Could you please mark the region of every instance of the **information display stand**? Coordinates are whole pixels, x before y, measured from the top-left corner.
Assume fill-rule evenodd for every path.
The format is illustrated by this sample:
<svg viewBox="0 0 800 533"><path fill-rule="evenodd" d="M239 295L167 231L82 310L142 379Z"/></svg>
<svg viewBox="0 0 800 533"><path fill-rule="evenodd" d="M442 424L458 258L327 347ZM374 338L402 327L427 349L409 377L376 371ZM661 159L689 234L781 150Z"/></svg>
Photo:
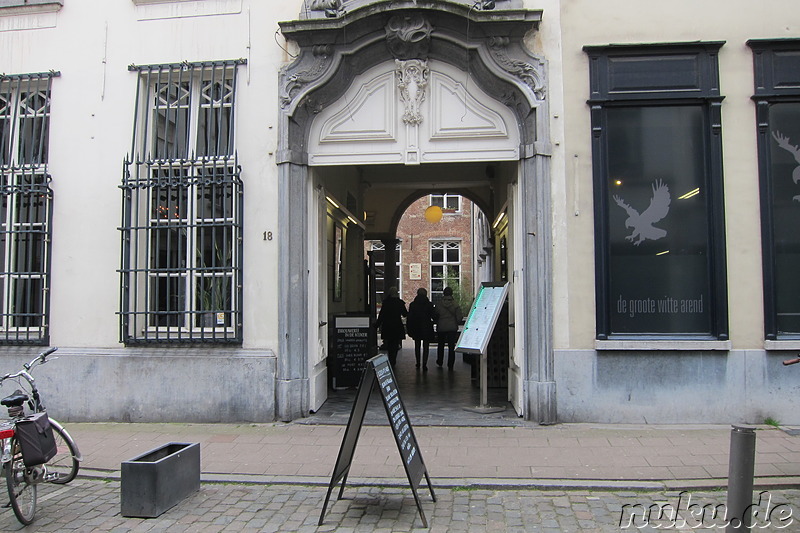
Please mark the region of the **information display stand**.
<svg viewBox="0 0 800 533"><path fill-rule="evenodd" d="M409 419L398 390L395 377L386 355L383 354L368 360L362 375L357 394L343 438L342 443L318 524L322 525L331 494L337 483L341 480L341 486L337 499L341 499L352 462L353 457L371 393L376 383L378 387L402 461L424 527L429 527L418 496L417 490L424 475L434 503L436 498Z"/></svg>
<svg viewBox="0 0 800 533"><path fill-rule="evenodd" d="M373 343L370 328L370 317L366 315L349 315L334 317L333 342L334 363L332 371L332 384L334 389L350 388L358 385L360 376L365 368L365 362L369 358L370 348Z"/></svg>
<svg viewBox="0 0 800 533"><path fill-rule="evenodd" d="M487 347L506 298L508 289L508 282L484 282L474 302L456 346L456 351L473 354L480 354L480 375L481 405L474 407L463 407L467 410L480 413L492 413L505 411L505 407L500 406L494 407L488 405L487 360Z"/></svg>

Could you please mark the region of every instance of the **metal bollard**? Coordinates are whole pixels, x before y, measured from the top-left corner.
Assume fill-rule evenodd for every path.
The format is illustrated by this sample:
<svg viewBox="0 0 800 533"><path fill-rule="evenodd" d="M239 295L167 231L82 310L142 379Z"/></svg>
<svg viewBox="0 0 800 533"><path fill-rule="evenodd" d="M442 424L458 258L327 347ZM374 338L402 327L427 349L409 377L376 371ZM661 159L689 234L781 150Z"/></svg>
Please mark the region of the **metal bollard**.
<svg viewBox="0 0 800 533"><path fill-rule="evenodd" d="M727 518L726 533L736 533L749 532L752 524L753 487L756 436L754 427L732 425L730 445L728 486L727 497Z"/></svg>

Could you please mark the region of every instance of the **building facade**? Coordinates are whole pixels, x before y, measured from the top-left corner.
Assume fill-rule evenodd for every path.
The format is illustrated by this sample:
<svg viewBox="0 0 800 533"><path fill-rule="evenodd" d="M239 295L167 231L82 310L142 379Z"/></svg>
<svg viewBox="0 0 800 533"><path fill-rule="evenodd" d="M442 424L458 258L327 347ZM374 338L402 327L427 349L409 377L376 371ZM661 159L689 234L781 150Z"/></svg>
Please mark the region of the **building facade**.
<svg viewBox="0 0 800 533"><path fill-rule="evenodd" d="M365 241L396 242L405 209L434 195L467 197L485 214L488 231L468 253L487 266L478 277L509 281L508 398L519 415L535 422L757 423L768 417L797 425L799 380L780 362L800 349L799 294L793 275L800 135L800 21L790 0L777 0L757 9L742 0L645 5L621 0L296 0L278 3L253 0L0 0L0 171L1 183L0 366L10 371L44 345L59 346L60 359L38 370L54 415L67 420L162 421L265 421L297 419L315 412L327 397L330 317L369 308L363 256ZM397 250L387 247L384 263L395 269ZM439 240L443 268L453 241Z"/></svg>

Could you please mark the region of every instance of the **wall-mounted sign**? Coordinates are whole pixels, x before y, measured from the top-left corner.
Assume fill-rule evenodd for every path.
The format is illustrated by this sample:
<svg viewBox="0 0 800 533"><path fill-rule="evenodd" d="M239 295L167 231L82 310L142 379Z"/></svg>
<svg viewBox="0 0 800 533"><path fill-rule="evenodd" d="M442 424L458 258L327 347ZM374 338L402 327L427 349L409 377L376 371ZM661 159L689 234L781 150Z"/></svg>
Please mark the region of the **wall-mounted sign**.
<svg viewBox="0 0 800 533"><path fill-rule="evenodd" d="M334 357L333 374L333 388L347 388L356 386L370 353L370 318L367 314L357 316L336 316L334 323L334 341L332 353Z"/></svg>
<svg viewBox="0 0 800 533"><path fill-rule="evenodd" d="M410 263L409 266L409 279L414 280L420 280L422 276L421 275L421 263Z"/></svg>

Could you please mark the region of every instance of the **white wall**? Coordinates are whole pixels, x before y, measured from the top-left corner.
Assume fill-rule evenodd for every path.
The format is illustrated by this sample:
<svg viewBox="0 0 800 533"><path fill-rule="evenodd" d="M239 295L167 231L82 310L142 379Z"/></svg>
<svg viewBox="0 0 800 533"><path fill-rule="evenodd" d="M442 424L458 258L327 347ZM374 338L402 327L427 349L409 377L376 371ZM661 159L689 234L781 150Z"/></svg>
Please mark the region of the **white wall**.
<svg viewBox="0 0 800 533"><path fill-rule="evenodd" d="M276 148L278 105L277 72L289 59L276 22L298 17L301 1L223 0L142 5L130 0L66 0L59 12L42 15L0 14L0 73L17 74L56 70L62 74L53 80L49 167L54 193L51 300L51 345L61 347L62 360L48 367L51 372L59 367L69 379L49 383L51 403L74 406L59 414L68 419L118 419L126 411L144 413L138 419L272 420L274 398L273 387L279 303L277 286L278 242L262 238L267 230L277 235L278 224ZM125 348L119 342L119 279L122 162L130 152L137 76L127 65L247 58L248 64L238 69L236 141L244 184L244 342L242 348L177 350L168 348ZM0 368L10 368L36 349L4 348L0 350ZM174 391L169 393L162 383L169 382L205 408L189 411L175 403ZM212 383L217 407L201 400ZM237 401L242 395L257 399L260 409ZM77 405L74 399L89 394L95 399ZM1 31L14 27L32 27L23 30ZM109 408L123 406L115 416ZM128 410L126 405L147 406Z"/></svg>
<svg viewBox="0 0 800 533"><path fill-rule="evenodd" d="M277 242L263 240L264 231L277 231L277 172L274 159L277 113L277 72L288 58L279 45L283 38L274 35L279 20L297 17L300 2L270 2L243 0L216 1L217 11L230 14L142 20L136 18L180 13L182 6L198 2L137 6L130 0L66 0L52 28L0 32L0 71L11 74L56 70L62 74L53 81L49 164L54 192L51 340L54 345L81 347L118 347L119 274L120 254L120 224L122 160L130 151L137 74L128 71L128 65L245 58L249 63L238 70L236 141L245 190L244 321L245 348L274 348L277 343Z"/></svg>

